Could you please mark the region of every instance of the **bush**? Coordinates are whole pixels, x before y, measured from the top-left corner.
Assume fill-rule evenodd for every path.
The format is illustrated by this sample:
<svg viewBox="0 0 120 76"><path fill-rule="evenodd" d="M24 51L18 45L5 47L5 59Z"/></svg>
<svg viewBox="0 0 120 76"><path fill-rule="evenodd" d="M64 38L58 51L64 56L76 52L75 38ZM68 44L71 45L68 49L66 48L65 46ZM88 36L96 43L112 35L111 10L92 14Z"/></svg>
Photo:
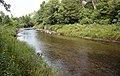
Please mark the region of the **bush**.
<svg viewBox="0 0 120 76"><path fill-rule="evenodd" d="M85 17L87 18L83 18L82 20L79 20L79 23L82 24L93 24L93 20L89 18Z"/></svg>

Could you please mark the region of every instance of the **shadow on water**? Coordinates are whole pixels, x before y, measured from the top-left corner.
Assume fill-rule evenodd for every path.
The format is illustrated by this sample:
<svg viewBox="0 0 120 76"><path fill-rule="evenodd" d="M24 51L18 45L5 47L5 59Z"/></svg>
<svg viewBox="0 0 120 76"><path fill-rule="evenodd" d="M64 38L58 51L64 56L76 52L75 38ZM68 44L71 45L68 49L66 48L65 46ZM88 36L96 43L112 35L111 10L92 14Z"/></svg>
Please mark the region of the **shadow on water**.
<svg viewBox="0 0 120 76"><path fill-rule="evenodd" d="M115 44L111 43L93 42L95 41L86 40L82 39L74 38L59 36L51 35L41 32L33 30L28 30L22 29L22 31L19 31L18 35L20 35L18 38L18 40L27 42L27 43L35 48L37 53L38 50L42 52L44 56L51 66L53 66L57 68L59 68L59 72L60 76L120 76L120 49L120 45Z"/></svg>

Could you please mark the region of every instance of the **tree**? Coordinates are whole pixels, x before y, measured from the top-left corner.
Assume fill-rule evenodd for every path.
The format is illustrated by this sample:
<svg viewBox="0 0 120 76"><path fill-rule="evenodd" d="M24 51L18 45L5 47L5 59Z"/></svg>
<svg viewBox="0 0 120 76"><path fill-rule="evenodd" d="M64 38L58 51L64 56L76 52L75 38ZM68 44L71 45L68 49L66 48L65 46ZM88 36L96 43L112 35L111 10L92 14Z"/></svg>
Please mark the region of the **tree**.
<svg viewBox="0 0 120 76"><path fill-rule="evenodd" d="M64 19L60 18L62 19L61 23L62 22L66 24L68 24L71 23L69 24L77 23L79 19L79 15L80 9L79 2L75 0L62 0L62 1L58 9L58 13L60 17L64 17L62 18Z"/></svg>
<svg viewBox="0 0 120 76"><path fill-rule="evenodd" d="M0 15L0 23L2 24L6 24L10 25L11 24L11 20L9 16L4 14L1 10Z"/></svg>
<svg viewBox="0 0 120 76"><path fill-rule="evenodd" d="M85 8L83 7L89 3L92 3L93 8L96 9L97 9L96 4L96 0L80 0L80 2L83 8Z"/></svg>
<svg viewBox="0 0 120 76"><path fill-rule="evenodd" d="M44 24L56 24L57 22L56 17L55 19L55 14L58 9L59 5L59 0L50 0L47 2L43 1L41 5L40 4L40 9L36 12L33 18L34 18L35 22L35 24L39 25L39 24L43 23Z"/></svg>
<svg viewBox="0 0 120 76"><path fill-rule="evenodd" d="M20 24L24 27L32 27L33 26L33 22L31 20L31 16L29 15L24 15L26 16L19 17L19 24Z"/></svg>
<svg viewBox="0 0 120 76"><path fill-rule="evenodd" d="M92 0L92 2L94 9L97 9L96 4L96 0Z"/></svg>
<svg viewBox="0 0 120 76"><path fill-rule="evenodd" d="M6 10L10 12L10 9L11 5L6 3L4 0L0 0L0 4L1 2L2 4Z"/></svg>
<svg viewBox="0 0 120 76"><path fill-rule="evenodd" d="M47 4L46 2L43 12L44 13L43 22L45 24L56 24L57 22L55 15L55 14L58 10L59 6L59 0L49 0Z"/></svg>
<svg viewBox="0 0 120 76"><path fill-rule="evenodd" d="M44 14L45 8L45 1L43 1L41 5L40 3L40 9L36 12L34 12L33 21L35 25L39 25L39 24L43 23Z"/></svg>
<svg viewBox="0 0 120 76"><path fill-rule="evenodd" d="M118 23L120 20L120 0L61 0L63 1L55 0L50 0L47 2L44 1L40 6L40 9L36 12L33 18L34 18L34 21L36 25L43 24L45 25L50 24L50 25L57 24L72 24L81 22L79 23L84 24L90 24L94 23L103 24L107 24ZM83 6L84 8L81 7Z"/></svg>

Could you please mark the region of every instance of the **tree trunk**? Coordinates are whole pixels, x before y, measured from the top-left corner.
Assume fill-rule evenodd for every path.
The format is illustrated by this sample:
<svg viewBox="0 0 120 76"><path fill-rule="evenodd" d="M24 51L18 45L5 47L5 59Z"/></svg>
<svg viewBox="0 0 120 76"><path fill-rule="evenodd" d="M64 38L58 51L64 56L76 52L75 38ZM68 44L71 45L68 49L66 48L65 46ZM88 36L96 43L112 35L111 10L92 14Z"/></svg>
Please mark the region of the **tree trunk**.
<svg viewBox="0 0 120 76"><path fill-rule="evenodd" d="M95 0L92 0L92 2L94 9L97 9L96 5Z"/></svg>

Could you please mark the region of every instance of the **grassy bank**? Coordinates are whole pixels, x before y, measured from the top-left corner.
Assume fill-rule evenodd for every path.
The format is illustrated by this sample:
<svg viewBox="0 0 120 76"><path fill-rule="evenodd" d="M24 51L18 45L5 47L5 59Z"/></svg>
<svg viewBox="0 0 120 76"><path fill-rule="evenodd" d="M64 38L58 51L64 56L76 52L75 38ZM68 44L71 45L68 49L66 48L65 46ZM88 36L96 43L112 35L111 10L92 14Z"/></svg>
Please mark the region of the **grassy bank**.
<svg viewBox="0 0 120 76"><path fill-rule="evenodd" d="M45 63L43 58L39 57L36 55L35 54L35 50L27 45L26 43L22 42L16 41L16 38L14 36L16 35L15 28L10 26L0 25L0 76L54 76L54 72L52 72L52 69Z"/></svg>
<svg viewBox="0 0 120 76"><path fill-rule="evenodd" d="M56 31L58 33L63 34L61 35L66 35L80 37L84 37L97 38L105 40L113 40L120 41L120 26L118 25L104 25L92 24L88 25L87 23L87 25L73 24L70 24L66 25L38 25L33 27L37 29L40 28L49 30Z"/></svg>

